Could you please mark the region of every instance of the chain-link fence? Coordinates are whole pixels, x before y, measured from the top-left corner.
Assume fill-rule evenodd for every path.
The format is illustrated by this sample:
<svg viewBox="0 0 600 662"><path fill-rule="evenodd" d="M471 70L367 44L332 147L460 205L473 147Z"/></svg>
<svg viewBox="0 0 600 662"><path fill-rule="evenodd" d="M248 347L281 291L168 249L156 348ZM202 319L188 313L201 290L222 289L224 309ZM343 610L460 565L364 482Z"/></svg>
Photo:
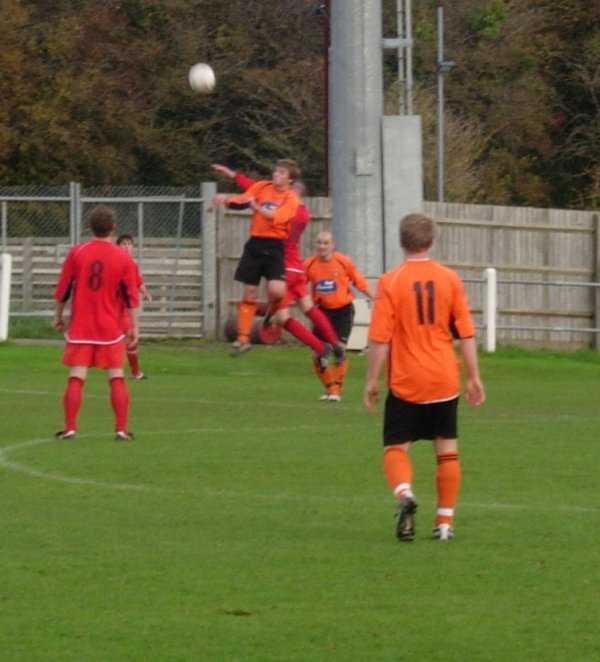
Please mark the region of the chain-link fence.
<svg viewBox="0 0 600 662"><path fill-rule="evenodd" d="M136 242L135 256L153 297L152 303L145 305L142 330L147 335L203 335L201 303L202 283L202 230L205 208L201 185L184 187L120 187L108 186L84 188L75 182L65 186L36 186L0 187L0 229L1 251L11 253L13 260L13 274L11 292L11 314L15 316L49 316L53 308L52 292L64 257L71 246L91 237L87 222L88 214L94 206L101 203L109 205L117 212L118 234L131 234Z"/></svg>

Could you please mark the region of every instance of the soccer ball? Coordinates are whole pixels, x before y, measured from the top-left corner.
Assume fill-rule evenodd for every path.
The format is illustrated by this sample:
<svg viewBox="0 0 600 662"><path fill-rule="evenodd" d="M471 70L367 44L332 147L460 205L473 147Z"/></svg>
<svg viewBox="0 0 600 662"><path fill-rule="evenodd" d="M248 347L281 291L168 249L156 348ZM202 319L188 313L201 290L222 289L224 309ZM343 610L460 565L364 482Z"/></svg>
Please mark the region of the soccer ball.
<svg viewBox="0 0 600 662"><path fill-rule="evenodd" d="M209 93L214 89L216 82L216 78L213 70L211 66L205 63L197 63L190 68L188 75L189 83L191 87L195 92L204 93Z"/></svg>

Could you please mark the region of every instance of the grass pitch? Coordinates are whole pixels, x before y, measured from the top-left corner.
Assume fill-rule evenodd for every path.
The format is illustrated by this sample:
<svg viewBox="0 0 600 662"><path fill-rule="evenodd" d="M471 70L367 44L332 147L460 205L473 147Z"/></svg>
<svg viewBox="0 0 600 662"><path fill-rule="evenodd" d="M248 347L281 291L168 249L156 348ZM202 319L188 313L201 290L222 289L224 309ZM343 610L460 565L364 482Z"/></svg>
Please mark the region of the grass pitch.
<svg viewBox="0 0 600 662"><path fill-rule="evenodd" d="M434 515L433 457L430 442L419 442L412 450L419 507L416 541L400 544L394 538L394 505L380 469L381 417L364 412L361 399L366 360L353 355L344 398L340 404L317 402L320 389L305 349L263 346L238 359L229 359L226 345L172 346L151 343L141 349L141 364L151 379L131 383L133 443L114 443L104 373L89 373L76 441L55 441L52 434L62 427L61 398L67 371L60 363L61 346L0 345L0 496L2 513L0 534L2 659L27 661L112 660L218 661L507 660L588 660L600 657L598 567L600 498L598 488L600 401L600 361L594 353L562 354L504 351L481 358L488 399L480 409L459 412L463 484L456 517L456 539L446 544L428 539Z"/></svg>

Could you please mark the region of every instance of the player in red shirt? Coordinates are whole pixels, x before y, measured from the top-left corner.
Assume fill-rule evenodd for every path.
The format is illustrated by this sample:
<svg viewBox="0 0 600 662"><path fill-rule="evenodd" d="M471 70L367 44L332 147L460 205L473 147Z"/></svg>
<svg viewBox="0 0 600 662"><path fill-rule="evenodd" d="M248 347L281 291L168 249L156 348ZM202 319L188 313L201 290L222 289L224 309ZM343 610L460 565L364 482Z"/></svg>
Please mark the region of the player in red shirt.
<svg viewBox="0 0 600 662"><path fill-rule="evenodd" d="M126 354L130 369L132 379L140 380L147 379L147 375L141 371L139 364L138 351L138 344L126 347ZM121 234L116 241L116 245L120 247L133 257L133 252L135 247L135 243L132 235L128 234ZM131 328L131 319L129 313L129 309L123 299L119 297L119 310L122 322L124 332ZM152 301L152 297L146 286L143 278L136 263L138 288L140 293L145 300Z"/></svg>
<svg viewBox="0 0 600 662"><path fill-rule="evenodd" d="M415 534L414 520L417 504L412 488L412 466L408 453L411 443L420 439L433 440L436 457L437 514L432 536L443 541L453 537L453 519L461 478L457 437L457 408L460 391L460 367L454 348L453 336L458 338L466 372L465 398L470 406L479 406L485 399L484 389L479 376L475 332L463 286L458 275L430 258L428 252L434 242L435 226L433 220L423 214L411 214L401 219L400 238L405 260L401 265L382 275L379 280L369 330L369 360L364 397L365 406L374 413L379 396L378 376L387 358L387 380L389 391L385 405L383 441L384 445L383 463L387 480L398 501L396 535L400 541L412 541Z"/></svg>
<svg viewBox="0 0 600 662"><path fill-rule="evenodd" d="M115 440L132 440L133 436L128 430L129 394L125 385L123 369L125 346L136 345L139 333L138 310L139 303L137 269L132 257L114 244L111 239L116 227L114 210L100 204L90 212L89 222L94 238L90 241L74 246L66 256L54 294L56 305L54 327L61 332L65 330L64 309L67 301L71 300L70 318L65 333L66 344L62 363L70 367L68 382L63 398L65 420L64 429L55 435L62 439L75 438L77 429L77 417L82 401L82 392L88 368L95 367L107 370L111 404L115 417ZM119 295L130 309L131 328L124 333L119 313Z"/></svg>
<svg viewBox="0 0 600 662"><path fill-rule="evenodd" d="M300 239L311 219L309 209L301 202L294 217L291 219L288 237L284 241L284 258L286 281L286 293L276 310L269 307L267 323L272 320L314 351L318 359L319 369L325 369L326 363L325 356L331 348L339 361L343 360L343 349L340 345L334 329L327 317L316 307L309 293L300 248ZM221 164L213 164L212 169L234 181L239 188L247 192L257 181L242 173L238 173ZM312 322L315 328L319 330L320 338L317 337L298 321L290 316L289 307L293 302L297 302L299 308ZM305 193L305 185L297 179L292 186L301 200Z"/></svg>
<svg viewBox="0 0 600 662"><path fill-rule="evenodd" d="M316 305L328 317L344 349L351 332L355 312L353 302L354 298L353 287L372 298L368 282L348 256L336 251L332 233L328 231L318 233L316 240L316 254L305 260L303 265L312 290L312 295ZM339 402L344 381L348 367L348 360L346 356L334 366L321 371L318 367L318 358L313 356L317 375L327 390L319 399L330 402ZM319 330L315 328L315 334L319 336Z"/></svg>

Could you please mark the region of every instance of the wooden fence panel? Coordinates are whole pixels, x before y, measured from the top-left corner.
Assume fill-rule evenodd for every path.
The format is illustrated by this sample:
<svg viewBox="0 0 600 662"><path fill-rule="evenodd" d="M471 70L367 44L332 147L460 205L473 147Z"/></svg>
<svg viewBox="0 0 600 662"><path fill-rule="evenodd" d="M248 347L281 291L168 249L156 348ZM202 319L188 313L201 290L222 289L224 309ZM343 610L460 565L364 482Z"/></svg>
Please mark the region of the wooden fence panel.
<svg viewBox="0 0 600 662"><path fill-rule="evenodd" d="M488 267L496 267L498 274L498 343L540 347L598 347L600 334L591 331L600 327L600 288L559 285L555 283L598 283L600 279L600 214L593 212L552 210L426 202L423 210L437 219L440 230L433 257L457 270L463 278L477 325L482 326L485 295L483 272ZM155 301L143 304L142 335L202 336L202 247L200 239L149 239L144 239L142 254L135 254ZM13 256L11 307L13 312L51 315L53 308L52 294L61 263L70 246L68 237L37 237L22 239L9 239L7 249ZM228 316L235 314L243 287L232 278L249 231L249 213L219 211L217 226L217 304L218 328L223 329ZM307 200L313 219L302 239L302 252L307 256L313 252L316 234L331 225L331 201L327 198L311 198Z"/></svg>
<svg viewBox="0 0 600 662"><path fill-rule="evenodd" d="M597 335L589 330L600 327L596 302L599 298L596 290L590 287L565 286L552 284L558 282L593 283L598 281L598 215L593 212L435 203L425 203L425 212L437 219L440 230L435 252L436 258L454 268L466 279L476 279L488 267L496 267L498 274L498 339L499 343L531 346L596 347ZM468 282L467 289L478 322L486 290L478 284ZM573 331L554 330L559 328Z"/></svg>

